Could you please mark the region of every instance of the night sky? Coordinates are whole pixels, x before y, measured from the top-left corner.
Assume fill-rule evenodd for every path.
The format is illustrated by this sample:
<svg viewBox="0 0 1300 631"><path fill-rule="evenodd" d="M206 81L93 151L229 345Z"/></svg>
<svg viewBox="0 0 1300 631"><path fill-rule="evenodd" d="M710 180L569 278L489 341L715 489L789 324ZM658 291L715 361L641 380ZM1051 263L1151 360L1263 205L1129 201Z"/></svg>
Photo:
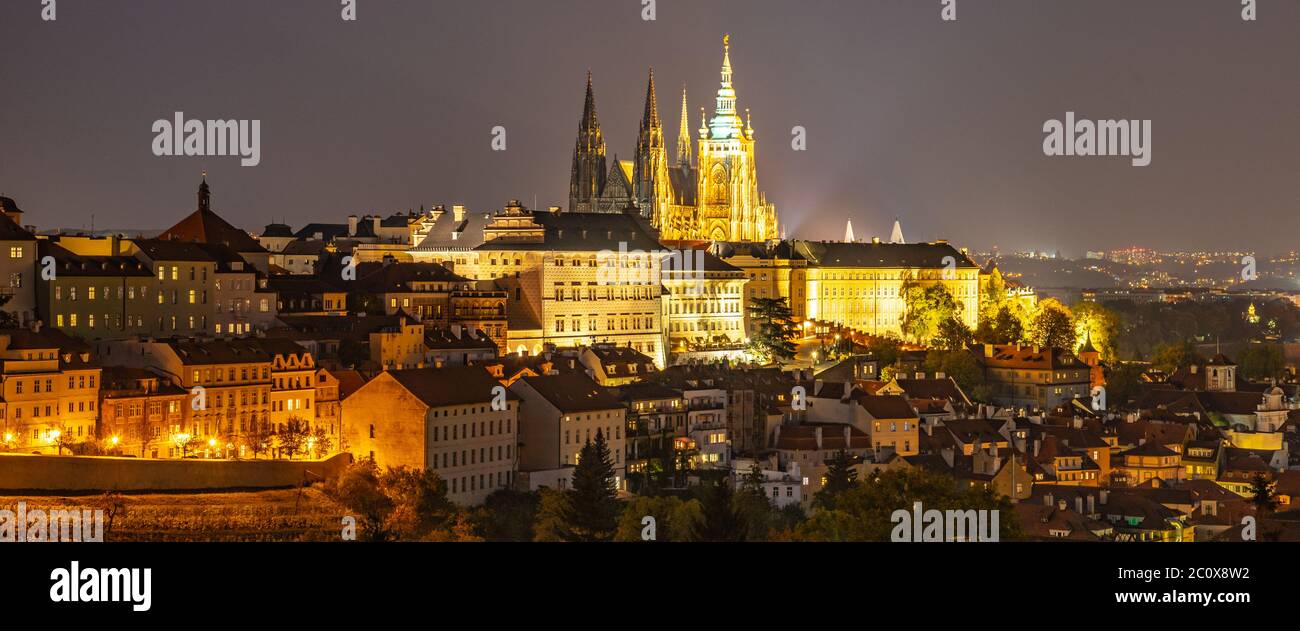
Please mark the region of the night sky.
<svg viewBox="0 0 1300 631"><path fill-rule="evenodd" d="M858 236L886 236L897 215L909 240L947 238L966 247L1082 251L1134 245L1278 252L1296 248L1300 221L1300 1L1259 0L1259 21L1242 22L1239 0L958 0L958 21L939 21L940 0L658 0L656 22L641 21L641 0L358 0L359 20L342 22L339 0L57 0L57 22L42 22L40 0L5 0L0 9L0 193L15 198L40 229L96 227L122 229L163 229L193 209L200 170L208 169L215 209L238 226L257 229L275 217L294 225L445 203L491 211L515 197L530 205L567 205L569 168L588 67L594 75L598 111L611 156L632 157L649 66L654 66L669 153L676 142L681 85L689 88L692 134L718 86L722 34L730 32L740 109L751 108L757 133L760 182L792 238L839 238L850 217ZM1153 162L1137 169L1125 158L1050 158L1042 155L1042 123L1071 110L1086 118L1152 119ZM262 162L258 167L239 167L239 158L154 157L151 124L180 110L193 118L261 119ZM808 151L791 151L789 130L799 124L808 130ZM508 151L492 152L490 130L497 124L507 129Z"/></svg>

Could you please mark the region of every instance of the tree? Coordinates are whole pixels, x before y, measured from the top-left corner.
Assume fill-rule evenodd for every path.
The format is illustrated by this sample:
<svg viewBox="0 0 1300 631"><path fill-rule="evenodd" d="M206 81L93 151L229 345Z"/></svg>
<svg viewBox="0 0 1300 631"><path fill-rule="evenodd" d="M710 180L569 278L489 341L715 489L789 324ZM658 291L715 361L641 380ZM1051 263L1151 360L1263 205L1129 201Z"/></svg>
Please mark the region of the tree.
<svg viewBox="0 0 1300 631"><path fill-rule="evenodd" d="M692 538L697 541L745 541L747 533L747 527L733 504L733 491L730 481L724 478L720 478L713 483L701 485L698 490L701 507L701 520L692 527Z"/></svg>
<svg viewBox="0 0 1300 631"><path fill-rule="evenodd" d="M1090 340L1094 348L1099 352L1102 359L1106 361L1112 361L1118 358L1117 342L1119 338L1120 319L1118 314L1105 306L1095 302L1087 301L1081 301L1072 308L1076 329L1082 334L1081 338Z"/></svg>
<svg viewBox="0 0 1300 631"><path fill-rule="evenodd" d="M307 441L309 434L306 421L298 417L292 417L280 426L276 434L276 444L281 454L292 460L294 456L302 450Z"/></svg>
<svg viewBox="0 0 1300 631"><path fill-rule="evenodd" d="M381 474L373 461L366 459L350 465L337 479L327 482L324 488L326 494L357 517L364 537L371 541L385 541L397 539L418 540L430 536L435 530L445 527L454 515L454 508L446 497L446 486L436 473L430 470L407 467L390 467Z"/></svg>
<svg viewBox="0 0 1300 631"><path fill-rule="evenodd" d="M945 350L956 351L967 349L974 340L974 334L964 322L954 316L940 322L933 342L934 346Z"/></svg>
<svg viewBox="0 0 1300 631"><path fill-rule="evenodd" d="M250 424L249 430L244 436L244 442L247 448L255 458L261 454L269 451L276 436L276 431L265 419L260 422L253 420Z"/></svg>
<svg viewBox="0 0 1300 631"><path fill-rule="evenodd" d="M1269 344L1251 344L1238 356L1238 362L1241 374L1244 378L1254 380L1265 380L1281 378L1286 372L1286 363L1282 352L1277 346Z"/></svg>
<svg viewBox="0 0 1300 631"><path fill-rule="evenodd" d="M755 463L747 474L739 478L739 485L732 499L734 511L741 521L745 533L743 538L748 541L760 541L767 540L771 531L776 524L777 518L772 500L764 491L765 478L759 465Z"/></svg>
<svg viewBox="0 0 1300 631"><path fill-rule="evenodd" d="M538 492L538 505L535 521L533 525L534 541L548 542L569 541L572 537L567 522L568 515L571 511L570 500L570 495L565 492L543 487Z"/></svg>
<svg viewBox="0 0 1300 631"><path fill-rule="evenodd" d="M1186 367L1198 360L1199 356L1193 344L1189 341L1183 341L1178 343L1168 344L1163 344L1157 347L1152 360L1153 367L1168 373L1172 373L1178 369Z"/></svg>
<svg viewBox="0 0 1300 631"><path fill-rule="evenodd" d="M58 455L62 455L63 450L67 449L71 453L75 454L77 442L71 431L68 427L64 426L57 429L54 441Z"/></svg>
<svg viewBox="0 0 1300 631"><path fill-rule="evenodd" d="M509 489L498 489L487 496L477 515L479 524L479 529L489 541L532 541L535 535L533 525L537 517L539 501L538 493L520 491Z"/></svg>
<svg viewBox="0 0 1300 631"><path fill-rule="evenodd" d="M896 364L901 354L901 341L891 331L885 335L881 336L874 336L869 339L867 345L868 353L872 355L879 361L879 365L883 367Z"/></svg>
<svg viewBox="0 0 1300 631"><path fill-rule="evenodd" d="M324 427L319 425L311 429L307 442L310 452L319 460L330 454L333 447L333 439Z"/></svg>
<svg viewBox="0 0 1300 631"><path fill-rule="evenodd" d="M379 478L380 489L393 503L393 511L387 516L386 527L403 539L414 540L424 539L436 530L447 527L455 513L454 505L446 498L446 483L432 470L401 466L387 468Z"/></svg>
<svg viewBox="0 0 1300 631"><path fill-rule="evenodd" d="M617 526L618 507L613 464L606 440L602 432L598 430L594 441L587 441L580 452L578 464L574 467L570 501L564 520L567 525L572 539L580 541L607 541L612 539Z"/></svg>
<svg viewBox="0 0 1300 631"><path fill-rule="evenodd" d="M912 279L908 279L903 282L901 291L905 305L905 312L900 327L904 335L911 338L918 343L923 343L935 335L941 322L955 317L962 307L961 303L954 298L945 285L939 284L924 286Z"/></svg>
<svg viewBox="0 0 1300 631"><path fill-rule="evenodd" d="M1046 299L1040 303L1038 311L1033 320L1030 333L1031 340L1035 345L1046 348L1058 348L1073 352L1076 348L1077 336L1073 316L1069 309L1054 299Z"/></svg>
<svg viewBox="0 0 1300 631"><path fill-rule="evenodd" d="M1256 508L1258 517L1265 517L1277 507L1279 501L1274 492L1272 483L1261 473L1257 473L1252 477L1251 484L1251 495L1250 502Z"/></svg>
<svg viewBox="0 0 1300 631"><path fill-rule="evenodd" d="M638 496L629 501L621 515L614 540L626 542L645 541L643 537L647 527L646 517L652 518L654 526L654 541L691 541L693 526L698 519L700 507L698 501L693 499L686 501L674 496Z"/></svg>
<svg viewBox="0 0 1300 631"><path fill-rule="evenodd" d="M127 512L125 497L120 493L113 491L105 491L97 500L94 504L99 510L102 510L105 517L104 534L106 541L108 535L112 531L115 519L119 516L125 516Z"/></svg>
<svg viewBox="0 0 1300 631"><path fill-rule="evenodd" d="M795 355L795 345L793 341L799 335L799 329L791 314L786 298L757 298L751 298L747 308L748 315L756 326L756 332L750 337L749 351L765 363L793 359Z"/></svg>
<svg viewBox="0 0 1300 631"><path fill-rule="evenodd" d="M1008 344L1017 343L1025 339L1025 333L1023 321L1018 309L1008 305L1004 305L989 317L981 317L979 324L975 333L976 340L983 343L1000 344Z"/></svg>
<svg viewBox="0 0 1300 631"><path fill-rule="evenodd" d="M892 515L895 510L912 510L915 502L921 502L925 510L996 510L999 517L999 536L1002 541L1020 538L1020 529L1010 500L986 488L959 487L955 479L948 475L923 469L898 469L879 474L837 495L834 509L820 510L795 528L790 538L807 541L888 541L895 526Z"/></svg>
<svg viewBox="0 0 1300 631"><path fill-rule="evenodd" d="M962 390L969 396L986 382L983 368L973 354L967 350L945 351L938 351L932 350L927 353L923 366L925 372L934 375L941 373L953 379Z"/></svg>
<svg viewBox="0 0 1300 631"><path fill-rule="evenodd" d="M373 461L368 459L359 461L349 466L337 479L327 482L324 491L332 499L354 514L349 515L358 519L364 539L371 541L386 541L396 536L389 529L388 519L395 507L395 502L381 490L378 467Z"/></svg>
<svg viewBox="0 0 1300 631"><path fill-rule="evenodd" d="M822 488L814 495L813 506L820 509L835 509L836 498L839 494L849 490L857 483L858 473L853 467L852 461L846 451L841 449L833 459L827 463L827 469L824 475L824 482Z"/></svg>

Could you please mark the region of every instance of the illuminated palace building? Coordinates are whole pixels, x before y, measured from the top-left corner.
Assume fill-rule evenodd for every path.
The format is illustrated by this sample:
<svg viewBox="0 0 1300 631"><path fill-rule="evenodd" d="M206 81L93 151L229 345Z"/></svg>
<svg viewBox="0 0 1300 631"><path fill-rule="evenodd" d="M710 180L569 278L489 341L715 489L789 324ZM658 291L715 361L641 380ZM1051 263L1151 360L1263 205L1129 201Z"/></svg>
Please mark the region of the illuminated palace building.
<svg viewBox="0 0 1300 631"><path fill-rule="evenodd" d="M755 132L747 113L744 121L738 113L729 48L729 38L724 38L724 57L713 117L705 122L702 108L697 151L692 152L685 89L682 95L682 115L675 152L675 164L670 165L663 129L658 113L653 70L651 72L635 155L632 161L613 160L613 165L606 165L606 148L597 115L590 74L587 81L585 103L573 156L570 192L570 209L579 212L620 212L635 207L658 231L662 241L734 241L761 242L778 238L776 210L758 189L755 153Z"/></svg>
<svg viewBox="0 0 1300 631"><path fill-rule="evenodd" d="M901 324L906 308L903 290L904 283L912 281L922 286L943 285L962 306L959 316L971 329L977 325L982 271L968 256L945 241L905 243L897 226L890 243L879 240L842 242L791 240L768 245L724 243L714 244L713 250L729 264L742 269L748 281L745 290L747 299L786 297L795 320L817 320L837 323L871 334L901 333ZM747 322L748 333L754 333L754 322Z"/></svg>

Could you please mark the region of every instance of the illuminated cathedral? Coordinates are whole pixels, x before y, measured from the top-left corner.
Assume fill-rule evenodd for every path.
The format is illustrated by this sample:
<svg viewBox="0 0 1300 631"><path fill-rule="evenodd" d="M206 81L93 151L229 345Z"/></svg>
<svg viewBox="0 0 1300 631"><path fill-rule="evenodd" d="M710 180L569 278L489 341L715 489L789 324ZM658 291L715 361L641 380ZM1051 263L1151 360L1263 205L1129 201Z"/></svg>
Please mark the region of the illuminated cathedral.
<svg viewBox="0 0 1300 631"><path fill-rule="evenodd" d="M692 151L685 88L682 94L681 123L671 166L657 107L654 74L651 70L634 159L606 161L606 148L597 116L590 72L587 78L585 101L573 157L569 209L578 212L620 212L633 209L652 222L662 241L761 242L779 238L775 206L769 204L758 188L754 130L747 109L745 120L739 117L729 50L729 37L725 37L721 84L717 92L713 117L707 120L702 107L698 146Z"/></svg>

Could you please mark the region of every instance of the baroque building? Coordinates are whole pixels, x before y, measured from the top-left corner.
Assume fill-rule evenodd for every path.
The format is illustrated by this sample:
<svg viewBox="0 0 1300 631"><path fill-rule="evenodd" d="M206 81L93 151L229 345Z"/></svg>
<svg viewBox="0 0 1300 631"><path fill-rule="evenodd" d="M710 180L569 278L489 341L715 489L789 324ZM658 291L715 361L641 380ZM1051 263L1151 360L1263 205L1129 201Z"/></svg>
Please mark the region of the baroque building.
<svg viewBox="0 0 1300 631"><path fill-rule="evenodd" d="M686 95L683 89L681 122L675 152L675 164L671 165L658 109L653 70L651 70L634 160L622 161L615 156L611 164L606 163L606 147L597 114L590 73L574 152L570 190L570 209L579 212L619 212L633 208L650 221L663 241L762 242L778 238L776 209L758 189L755 132L750 120L739 117L727 36L724 40L724 58L713 118L705 120L702 107L698 146L692 164Z"/></svg>

